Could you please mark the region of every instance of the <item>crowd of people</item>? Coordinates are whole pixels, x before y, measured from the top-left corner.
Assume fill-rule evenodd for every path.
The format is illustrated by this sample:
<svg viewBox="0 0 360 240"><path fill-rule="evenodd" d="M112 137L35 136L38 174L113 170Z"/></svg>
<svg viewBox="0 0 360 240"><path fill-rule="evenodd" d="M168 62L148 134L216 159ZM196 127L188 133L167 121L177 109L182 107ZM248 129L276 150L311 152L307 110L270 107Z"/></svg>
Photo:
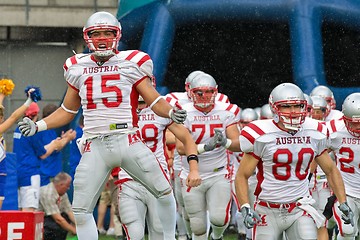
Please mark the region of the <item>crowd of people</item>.
<svg viewBox="0 0 360 240"><path fill-rule="evenodd" d="M137 50L117 51L121 33L121 25L114 16L106 12L96 12L88 18L83 30L84 38L90 50L91 54L77 54L67 59L64 65L64 75L68 88L61 107L44 107L42 120L37 120L38 108L32 103L26 103L23 108L24 117L14 135L14 147L21 165L19 183L19 206L24 210L43 210L50 221L43 227L57 233L47 239L63 239L67 232L75 233L80 240L97 240L99 233L105 233L102 217L103 208L96 224L93 211L100 197L100 204L112 205L113 218L109 230L115 227L114 220L121 222L127 239L142 240L147 228L151 240L190 240L222 239L230 225L236 227L239 239L330 239L336 234L338 239L355 239L358 235L360 192L356 183L359 179L360 93L352 93L344 100L341 111L337 111L333 93L325 86L317 86L308 96L294 83L281 83L270 92L269 102L256 109L240 107L232 103L225 94L218 92L218 84L210 74L198 70L190 73L185 80L185 92L172 92L163 97L156 91L152 60L148 54ZM57 163L59 150L75 138L79 151L79 158L73 161L70 175L62 172ZM81 132L76 138L76 131L70 130L58 138L52 131L71 122L82 107ZM73 184L74 191L72 209L65 191Z"/></svg>

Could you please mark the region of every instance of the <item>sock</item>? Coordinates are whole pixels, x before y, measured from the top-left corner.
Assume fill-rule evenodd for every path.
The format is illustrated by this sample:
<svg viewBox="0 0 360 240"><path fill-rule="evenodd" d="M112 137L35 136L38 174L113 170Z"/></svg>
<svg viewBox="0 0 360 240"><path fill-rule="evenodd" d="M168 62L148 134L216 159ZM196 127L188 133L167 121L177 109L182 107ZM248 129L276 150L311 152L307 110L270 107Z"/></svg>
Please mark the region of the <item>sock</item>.
<svg viewBox="0 0 360 240"><path fill-rule="evenodd" d="M178 211L177 213L176 220L177 224L177 228L178 234L179 236L183 236L187 234L184 221L182 217ZM180 208L179 210L181 210Z"/></svg>
<svg viewBox="0 0 360 240"><path fill-rule="evenodd" d="M190 238L192 237L192 233L190 225L190 220L186 220L189 219L187 215L185 214L187 214L184 208L183 209L183 217L186 230L188 237L189 238Z"/></svg>
<svg viewBox="0 0 360 240"><path fill-rule="evenodd" d="M202 235L198 235L198 236L194 234L193 233L193 238L191 239L196 240L207 240L208 239L207 234L207 233L206 233Z"/></svg>
<svg viewBox="0 0 360 240"><path fill-rule="evenodd" d="M93 215L90 213L74 213L75 220L76 222L76 226L77 236L79 240L98 240L98 235L97 228Z"/></svg>
<svg viewBox="0 0 360 240"><path fill-rule="evenodd" d="M221 239L223 236L223 234L226 229L228 225L229 224L227 224L223 226L219 226L211 225L212 231L211 235L213 239Z"/></svg>
<svg viewBox="0 0 360 240"><path fill-rule="evenodd" d="M164 240L175 240L176 218L176 204L175 199L173 193L171 193L166 195L162 196L157 199L157 209L158 215L162 224L164 236Z"/></svg>

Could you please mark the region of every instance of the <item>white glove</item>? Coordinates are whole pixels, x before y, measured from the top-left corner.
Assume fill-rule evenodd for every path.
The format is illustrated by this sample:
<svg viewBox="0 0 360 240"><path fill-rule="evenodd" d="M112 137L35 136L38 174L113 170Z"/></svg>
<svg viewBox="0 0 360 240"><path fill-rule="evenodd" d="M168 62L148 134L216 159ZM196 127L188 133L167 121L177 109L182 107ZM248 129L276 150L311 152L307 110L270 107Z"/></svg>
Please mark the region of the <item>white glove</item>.
<svg viewBox="0 0 360 240"><path fill-rule="evenodd" d="M351 209L347 203L348 202L344 202L340 204L338 208L343 213L341 217L345 224L352 224L350 225L354 226L354 214Z"/></svg>
<svg viewBox="0 0 360 240"><path fill-rule="evenodd" d="M181 124L186 120L187 114L186 110L182 109L179 108L175 106L174 108L170 109L169 114L170 119L176 123Z"/></svg>
<svg viewBox="0 0 360 240"><path fill-rule="evenodd" d="M244 204L241 208L241 213L244 219L244 223L247 228L249 229L253 227L256 223L257 221L261 221L261 219L257 212L251 209L249 204Z"/></svg>
<svg viewBox="0 0 360 240"><path fill-rule="evenodd" d="M30 118L26 117L24 117L23 120L18 123L19 129L21 133L25 136L32 136L36 133L37 133L38 128L35 122L33 122Z"/></svg>
<svg viewBox="0 0 360 240"><path fill-rule="evenodd" d="M227 143L227 137L223 135L221 130L217 129L213 130L215 131L215 135L217 139L217 146L220 146L225 147Z"/></svg>

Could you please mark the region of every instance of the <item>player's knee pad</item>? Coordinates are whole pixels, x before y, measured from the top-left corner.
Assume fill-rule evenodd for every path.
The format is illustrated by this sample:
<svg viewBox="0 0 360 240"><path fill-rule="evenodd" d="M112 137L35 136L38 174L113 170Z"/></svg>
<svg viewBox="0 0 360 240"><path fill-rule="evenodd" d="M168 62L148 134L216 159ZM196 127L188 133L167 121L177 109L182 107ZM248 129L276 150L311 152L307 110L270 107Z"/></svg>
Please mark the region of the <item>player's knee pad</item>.
<svg viewBox="0 0 360 240"><path fill-rule="evenodd" d="M214 226L218 226L220 227L225 225L229 222L230 218L229 218L228 222L225 223L226 216L226 212L222 211L215 211L210 214L210 220L211 224L216 225Z"/></svg>
<svg viewBox="0 0 360 240"><path fill-rule="evenodd" d="M190 221L191 229L194 234L198 236L205 234L207 230L206 227L206 219L203 219L199 217L192 217Z"/></svg>
<svg viewBox="0 0 360 240"><path fill-rule="evenodd" d="M92 221L93 217L94 216L90 213L80 212L74 212L74 216L76 223L76 225L83 225L89 221Z"/></svg>

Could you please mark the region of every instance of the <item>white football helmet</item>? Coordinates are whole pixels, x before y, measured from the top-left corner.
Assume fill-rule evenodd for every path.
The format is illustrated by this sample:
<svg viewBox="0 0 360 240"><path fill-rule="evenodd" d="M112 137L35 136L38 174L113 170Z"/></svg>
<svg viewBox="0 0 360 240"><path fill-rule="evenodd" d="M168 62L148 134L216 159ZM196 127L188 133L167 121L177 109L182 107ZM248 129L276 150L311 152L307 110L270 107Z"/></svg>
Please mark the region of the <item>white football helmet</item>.
<svg viewBox="0 0 360 240"><path fill-rule="evenodd" d="M328 104L324 98L320 96L312 96L311 99L313 103L312 108L313 106L311 117L318 120L324 121L325 119L329 114Z"/></svg>
<svg viewBox="0 0 360 240"><path fill-rule="evenodd" d="M203 74L199 74L195 76L189 85L190 98L193 103L194 103L194 107L200 111L205 112L210 112L214 106L215 102L215 98L218 92L217 85L217 84L214 78L211 75L204 73Z"/></svg>
<svg viewBox="0 0 360 240"><path fill-rule="evenodd" d="M187 76L187 78L185 80L185 89L189 98L190 98L190 94L189 87L190 83L196 76L200 74L204 74L204 72L199 70L197 70L192 72Z"/></svg>
<svg viewBox="0 0 360 240"><path fill-rule="evenodd" d="M269 97L269 101L270 107L274 115L274 122L282 122L285 128L292 130L298 130L301 126L301 125L305 120L307 113L306 109L307 105L304 95L302 91L299 87L294 84L290 83L282 83L273 89ZM291 107L294 106L299 107L299 111L281 111L280 107L281 108Z"/></svg>
<svg viewBox="0 0 360 240"><path fill-rule="evenodd" d="M118 20L111 14L107 12L96 12L89 17L83 29L83 37L88 46L90 50L94 52L94 54L100 57L105 57L113 55L117 49L121 35L121 26ZM114 37L108 38L92 38L92 33L97 31L114 31Z"/></svg>
<svg viewBox="0 0 360 240"><path fill-rule="evenodd" d="M312 104L313 106L313 103L311 97L307 94L304 93L304 96L307 102L307 116L310 117L311 117L312 112L313 108Z"/></svg>
<svg viewBox="0 0 360 240"><path fill-rule="evenodd" d="M349 133L356 137L360 137L360 93L353 93L346 97L346 98L343 103L342 107L343 117L347 130L348 128Z"/></svg>
<svg viewBox="0 0 360 240"><path fill-rule="evenodd" d="M336 107L336 102L332 91L328 87L323 85L319 85L312 90L310 94L311 98L313 96L320 96L324 98L327 101L328 105L329 111L330 113L331 109L335 109Z"/></svg>
<svg viewBox="0 0 360 240"><path fill-rule="evenodd" d="M269 104L265 104L261 107L260 112L260 119L272 119L273 117L273 113L271 109Z"/></svg>
<svg viewBox="0 0 360 240"><path fill-rule="evenodd" d="M245 108L245 109L241 111L240 116L240 124L241 128L245 127L248 124L253 121L258 119L258 116L255 110L251 108Z"/></svg>

